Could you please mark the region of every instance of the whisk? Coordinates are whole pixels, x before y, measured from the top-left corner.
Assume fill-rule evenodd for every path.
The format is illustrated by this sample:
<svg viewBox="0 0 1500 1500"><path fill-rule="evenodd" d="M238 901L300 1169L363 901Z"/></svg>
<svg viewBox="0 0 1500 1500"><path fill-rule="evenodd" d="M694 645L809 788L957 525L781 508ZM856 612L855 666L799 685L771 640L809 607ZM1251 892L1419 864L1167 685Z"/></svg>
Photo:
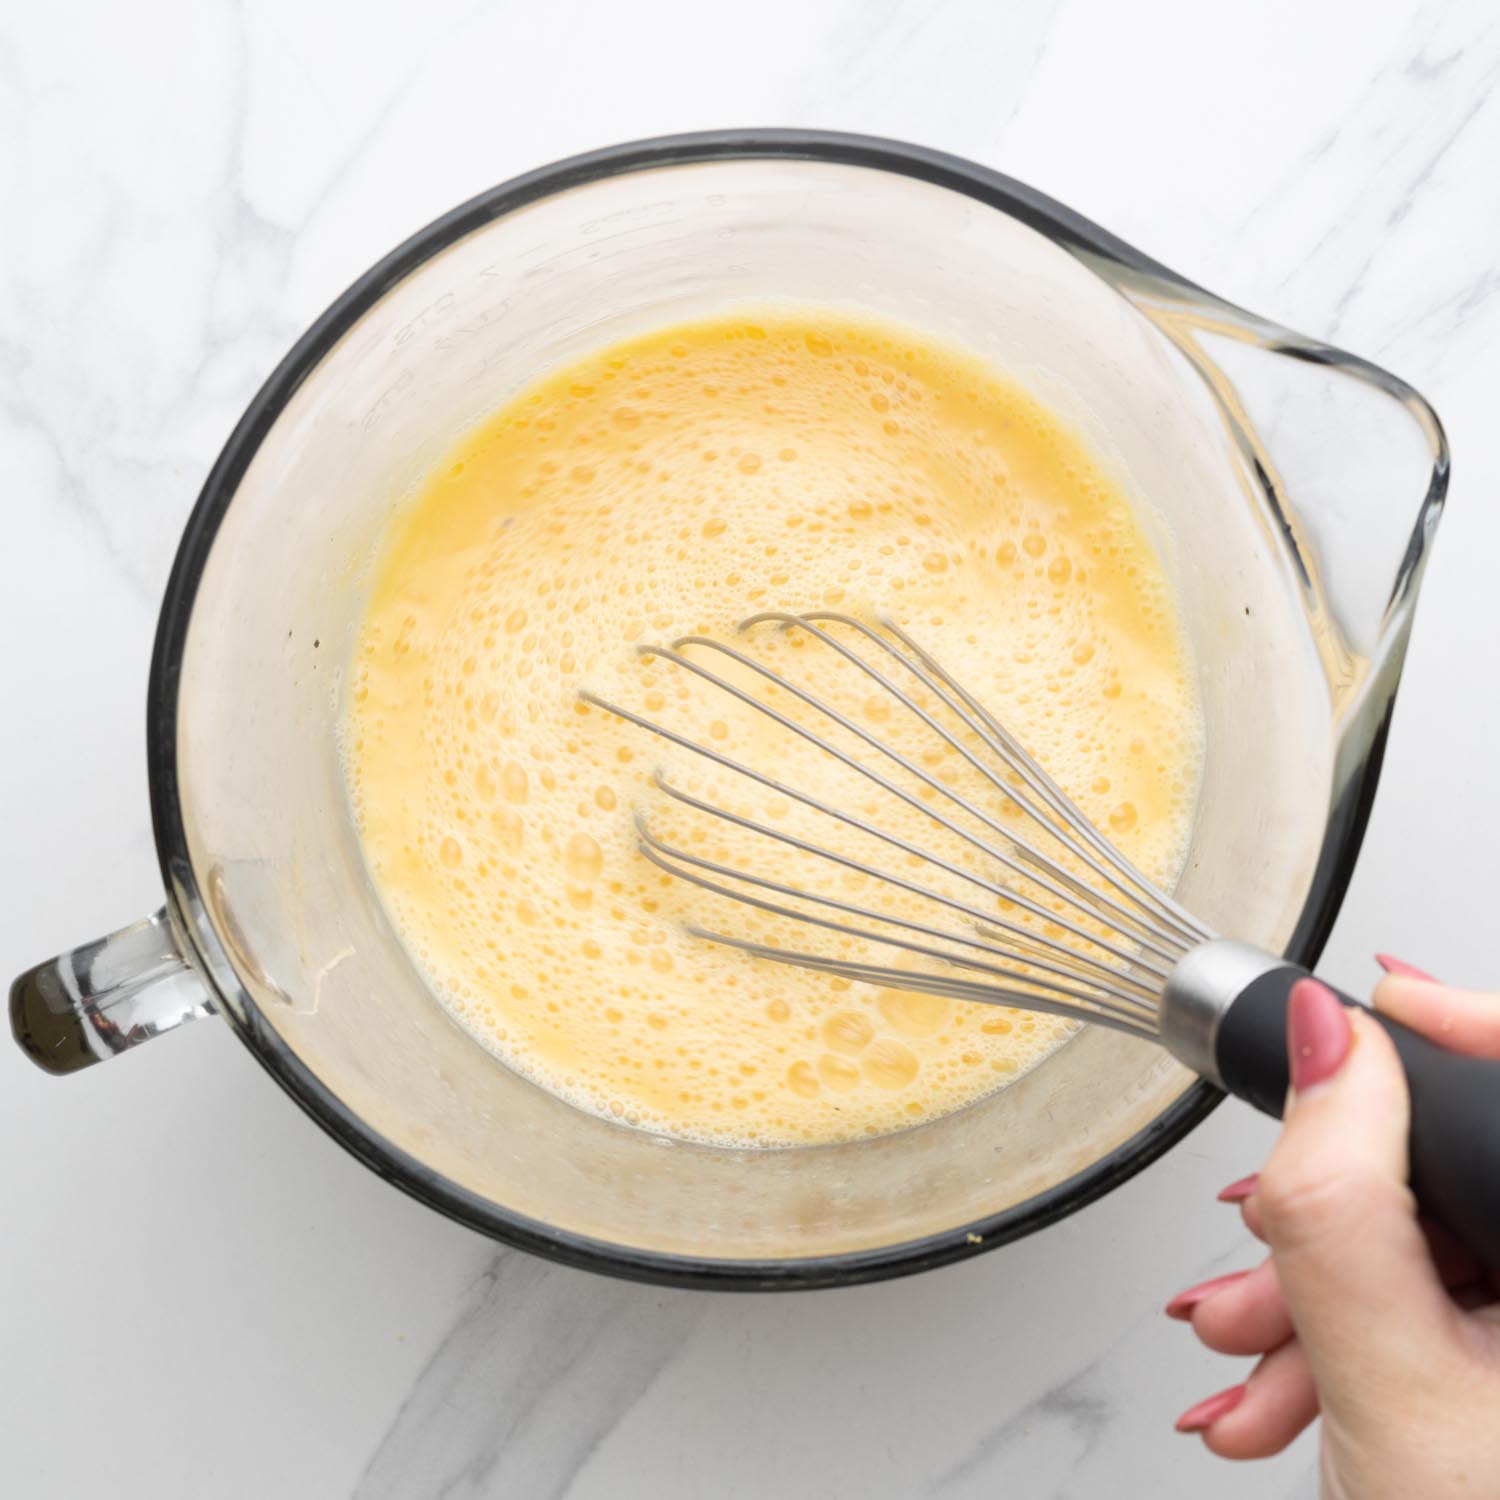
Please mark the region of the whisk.
<svg viewBox="0 0 1500 1500"><path fill-rule="evenodd" d="M921 842L788 781L701 738L585 690L579 698L810 811L818 827L847 832L847 839L812 837L695 795L658 770L654 784L671 803L753 837L775 864L767 871L708 857L660 835L642 810L635 810L641 853L669 875L807 934L807 946L764 942L694 922L692 935L768 960L855 981L966 1001L1022 1008L1098 1025L1161 1044L1201 1077L1279 1118L1287 1095L1286 1009L1292 984L1309 971L1251 945L1219 935L1156 886L1103 835L1004 726L897 623L828 611L764 611L741 622L741 635L765 625L805 634L807 644L835 653L880 715L857 714L730 642L700 634L637 650L693 674L927 819L938 843ZM1397 1046L1411 1093L1410 1178L1421 1207L1493 1268L1500 1263L1500 1064L1446 1052L1397 1022L1375 1016ZM905 729L966 769L978 793L963 790L869 724L899 711ZM826 880L784 878L789 865L829 871ZM854 900L842 892L851 880L886 897Z"/></svg>

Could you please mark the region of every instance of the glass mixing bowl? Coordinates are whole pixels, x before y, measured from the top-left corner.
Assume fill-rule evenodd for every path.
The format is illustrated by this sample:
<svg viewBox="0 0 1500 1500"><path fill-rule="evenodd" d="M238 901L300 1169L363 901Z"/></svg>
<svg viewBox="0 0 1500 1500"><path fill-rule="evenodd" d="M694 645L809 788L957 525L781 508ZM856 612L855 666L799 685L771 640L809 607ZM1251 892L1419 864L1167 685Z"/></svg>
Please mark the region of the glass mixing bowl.
<svg viewBox="0 0 1500 1500"><path fill-rule="evenodd" d="M1418 583L1446 486L1446 448L1435 414L1409 386L1369 364L1229 306L1031 189L967 162L909 145L813 132L750 131L678 137L609 149L540 170L484 194L419 232L341 295L271 376L226 444L186 527L161 614L148 698L150 788L167 904L155 917L34 969L11 990L16 1036L41 1064L61 1073L118 1053L196 1015L220 1015L299 1104L370 1167L420 1199L487 1234L570 1263L653 1281L733 1287L808 1287L910 1272L1003 1243L1067 1214L1136 1172L1200 1121L1220 1097L1157 1048L1091 1027L1006 1089L936 1123L860 1143L759 1152L683 1144L585 1114L508 1070L450 1021L398 940L366 874L343 786L334 733L371 555L395 507L460 434L545 370L599 344L739 303L810 302L911 323L975 350L1075 423L1137 502L1175 582L1194 651L1208 737L1202 790L1178 895L1217 929L1312 963L1337 911L1369 811Z"/></svg>

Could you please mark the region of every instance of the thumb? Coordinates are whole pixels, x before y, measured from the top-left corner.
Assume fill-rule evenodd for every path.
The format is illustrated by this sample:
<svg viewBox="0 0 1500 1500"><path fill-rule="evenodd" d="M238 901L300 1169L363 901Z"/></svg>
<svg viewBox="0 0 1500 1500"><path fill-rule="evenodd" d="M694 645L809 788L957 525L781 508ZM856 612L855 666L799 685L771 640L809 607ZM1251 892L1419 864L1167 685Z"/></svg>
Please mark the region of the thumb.
<svg viewBox="0 0 1500 1500"><path fill-rule="evenodd" d="M1293 1090L1281 1136L1258 1181L1257 1198L1282 1290L1325 1406L1337 1409L1342 1392L1362 1404L1373 1391L1405 1388L1412 1370L1427 1361L1434 1375L1452 1341L1454 1311L1432 1262L1407 1182L1408 1096L1403 1072L1389 1038L1366 1013L1345 1006L1319 981L1304 978L1293 987L1288 1009L1288 1038Z"/></svg>

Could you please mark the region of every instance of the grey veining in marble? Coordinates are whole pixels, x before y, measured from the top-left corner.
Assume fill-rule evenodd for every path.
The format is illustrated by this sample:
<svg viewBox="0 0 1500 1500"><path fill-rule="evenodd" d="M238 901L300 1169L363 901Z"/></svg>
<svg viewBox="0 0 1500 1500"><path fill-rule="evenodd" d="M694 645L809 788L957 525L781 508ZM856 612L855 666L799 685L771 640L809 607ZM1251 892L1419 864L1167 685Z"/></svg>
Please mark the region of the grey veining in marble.
<svg viewBox="0 0 1500 1500"><path fill-rule="evenodd" d="M702 1298L618 1295L618 1289L556 1270L518 1252L498 1253L472 1289L355 1486L356 1500L398 1500L415 1493L446 1497L488 1494L524 1494L542 1500L559 1500L634 1406L649 1395L654 1381L689 1336L702 1311ZM522 1363L514 1357L518 1346L528 1351Z"/></svg>
<svg viewBox="0 0 1500 1500"><path fill-rule="evenodd" d="M0 7L0 716L1 973L142 915L160 900L146 801L141 707L155 611L179 528L225 434L295 334L359 271L409 232L467 195L539 162L616 139L725 124L805 124L903 136L973 156L1035 184L1231 299L1389 364L1435 401L1453 437L1456 480L1416 628L1376 815L1325 968L1347 987L1367 986L1377 945L1464 982L1496 978L1480 910L1497 892L1500 636L1494 614L1500 390L1500 26L1487 0L1272 0L1254 7L1092 0L775 0L729 8L674 0L336 5L329 0L74 2ZM105 1496L425 1500L429 1497L834 1497L838 1500L1312 1497L1312 1444L1258 1467L1229 1469L1170 1431L1182 1407L1241 1376L1158 1312L1173 1290L1256 1257L1214 1190L1257 1164L1270 1126L1228 1106L1146 1175L1022 1245L906 1282L794 1297L697 1295L612 1283L501 1251L390 1191L301 1118L221 1027L209 1024L62 1083L0 1049L6 1225L0 1244L0 1486L28 1500Z"/></svg>

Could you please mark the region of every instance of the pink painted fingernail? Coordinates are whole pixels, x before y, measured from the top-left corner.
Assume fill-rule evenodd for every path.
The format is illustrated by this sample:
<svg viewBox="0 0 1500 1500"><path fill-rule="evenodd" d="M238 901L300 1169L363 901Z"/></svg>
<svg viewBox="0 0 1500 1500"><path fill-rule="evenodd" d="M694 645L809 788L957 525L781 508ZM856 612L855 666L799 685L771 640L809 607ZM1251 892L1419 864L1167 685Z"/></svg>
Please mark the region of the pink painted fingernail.
<svg viewBox="0 0 1500 1500"><path fill-rule="evenodd" d="M1246 1390L1245 1384L1239 1384L1213 1395L1184 1412L1177 1420L1174 1428L1181 1433L1196 1433L1204 1431L1220 1418L1237 1407L1243 1398Z"/></svg>
<svg viewBox="0 0 1500 1500"><path fill-rule="evenodd" d="M1246 1271L1238 1271L1211 1279L1188 1289L1174 1296L1163 1309L1167 1316L1180 1321L1189 1321L1193 1310L1203 1301L1221 1289L1240 1280L1250 1273Z"/></svg>
<svg viewBox="0 0 1500 1500"><path fill-rule="evenodd" d="M1329 1080L1339 1070L1348 1054L1352 1037L1352 1027L1344 1006L1329 988L1315 978L1301 978L1292 986L1288 1004L1288 1049L1292 1087L1299 1094Z"/></svg>
<svg viewBox="0 0 1500 1500"><path fill-rule="evenodd" d="M1434 976L1407 962L1392 955L1377 952L1375 956L1378 964L1387 974L1430 982L1438 982Z"/></svg>
<svg viewBox="0 0 1500 1500"><path fill-rule="evenodd" d="M1258 1182L1258 1174L1250 1174L1229 1184L1218 1193L1216 1202L1237 1204L1242 1202L1254 1193Z"/></svg>

